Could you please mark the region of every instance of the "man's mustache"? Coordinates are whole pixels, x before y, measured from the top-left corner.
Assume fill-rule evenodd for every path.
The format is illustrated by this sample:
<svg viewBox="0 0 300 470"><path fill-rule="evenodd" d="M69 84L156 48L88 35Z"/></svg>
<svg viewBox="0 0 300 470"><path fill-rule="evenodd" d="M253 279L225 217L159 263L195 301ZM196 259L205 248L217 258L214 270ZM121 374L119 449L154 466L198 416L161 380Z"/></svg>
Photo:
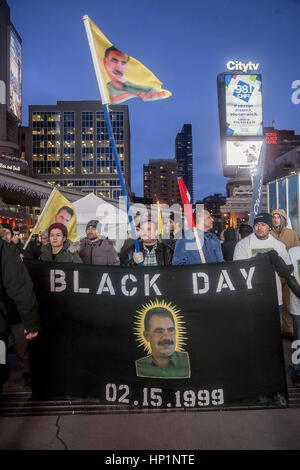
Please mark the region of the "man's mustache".
<svg viewBox="0 0 300 470"><path fill-rule="evenodd" d="M118 76L121 76L122 78L123 74L123 73L117 70L113 71L113 75L114 74Z"/></svg>
<svg viewBox="0 0 300 470"><path fill-rule="evenodd" d="M163 340L158 343L159 346L168 345L174 345L174 342L171 340L165 339L167 340Z"/></svg>

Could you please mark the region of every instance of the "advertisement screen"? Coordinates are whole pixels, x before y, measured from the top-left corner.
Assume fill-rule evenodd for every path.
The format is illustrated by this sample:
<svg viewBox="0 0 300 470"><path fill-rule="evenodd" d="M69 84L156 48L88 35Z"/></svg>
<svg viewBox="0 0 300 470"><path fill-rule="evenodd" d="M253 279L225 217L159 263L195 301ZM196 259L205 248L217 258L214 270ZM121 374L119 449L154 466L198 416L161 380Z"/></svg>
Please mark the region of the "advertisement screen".
<svg viewBox="0 0 300 470"><path fill-rule="evenodd" d="M261 75L226 74L225 79L226 111L226 135L249 136L259 136L263 135L262 116L262 82Z"/></svg>
<svg viewBox="0 0 300 470"><path fill-rule="evenodd" d="M244 166L248 166L257 165L262 145L262 141L226 141L226 161L227 165Z"/></svg>
<svg viewBox="0 0 300 470"><path fill-rule="evenodd" d="M9 109L21 122L22 114L22 46L13 29L11 27L10 32L10 88L9 105Z"/></svg>

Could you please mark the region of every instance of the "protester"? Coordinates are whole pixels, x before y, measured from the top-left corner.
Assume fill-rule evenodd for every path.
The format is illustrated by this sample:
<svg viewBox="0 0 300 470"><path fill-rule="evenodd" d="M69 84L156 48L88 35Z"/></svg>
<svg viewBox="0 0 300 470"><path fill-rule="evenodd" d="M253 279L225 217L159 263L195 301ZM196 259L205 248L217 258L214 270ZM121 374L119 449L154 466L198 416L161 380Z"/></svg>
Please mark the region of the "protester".
<svg viewBox="0 0 300 470"><path fill-rule="evenodd" d="M293 247L300 245L299 238L295 230L287 228L287 217L286 212L282 209L274 209L272 212L273 228L271 232L271 235L278 240L285 244L287 250Z"/></svg>
<svg viewBox="0 0 300 470"><path fill-rule="evenodd" d="M30 362L28 342L24 335L24 327L17 308L14 302L9 298L7 298L6 308L9 325L9 339L12 345L18 367L22 372L25 385L30 385ZM10 236L14 232L9 224L3 224L10 227L1 228L0 233L0 237L8 243L15 249L15 253L19 255L22 261L24 257L24 250L20 251L20 249L16 242L18 241L18 236Z"/></svg>
<svg viewBox="0 0 300 470"><path fill-rule="evenodd" d="M0 226L3 230L1 232L1 238L9 243L12 241L13 235L13 230L11 225L7 223L1 223Z"/></svg>
<svg viewBox="0 0 300 470"><path fill-rule="evenodd" d="M97 228L99 224L99 220L90 220L86 226L86 237L80 241L80 249L79 254L83 262L87 264L106 265L120 265L120 261L111 241L108 239L101 239L98 232Z"/></svg>
<svg viewBox="0 0 300 470"><path fill-rule="evenodd" d="M254 220L254 233L240 240L237 244L235 248L233 260L239 260L248 259L255 256L259 253L264 253L274 249L287 265L292 264L284 244L273 237L270 233L273 226L273 222L271 214L267 213L259 213ZM276 279L278 302L281 314L282 314L282 291L280 279L276 272Z"/></svg>
<svg viewBox="0 0 300 470"><path fill-rule="evenodd" d="M253 228L249 225L247 224L241 224L239 228L238 237L239 241L240 240L246 237L252 233L253 232Z"/></svg>
<svg viewBox="0 0 300 470"><path fill-rule="evenodd" d="M119 255L120 259L126 256L127 250L132 246L134 251L134 240L132 236L132 232L130 228L127 232L127 238L124 242L121 248ZM137 240L140 240L140 214L139 214L134 217L134 221L135 229Z"/></svg>
<svg viewBox="0 0 300 470"><path fill-rule="evenodd" d="M285 244L287 250L293 247L300 245L299 239L297 233L293 229L287 228L287 217L286 212L282 209L274 209L272 212L273 224L273 228L271 233L274 237L280 241ZM282 318L283 324L283 337L292 341L293 337L293 321L290 315L290 292L286 282L284 279L281 279L282 284L283 304L283 314Z"/></svg>
<svg viewBox="0 0 300 470"><path fill-rule="evenodd" d="M11 327L8 309L11 301L15 305L22 322L22 334L25 341L30 340L38 335L40 324L38 307L31 279L27 271L20 258L16 247L12 244L0 239L0 275L1 279L0 286L0 394L2 390L2 386L8 375L6 363L6 350L8 342L8 332ZM28 380L28 377L23 378Z"/></svg>
<svg viewBox="0 0 300 470"><path fill-rule="evenodd" d="M195 214L197 227L194 229L197 231L203 253L206 263L220 262L224 261L220 242L216 235L210 232L212 228L214 219L210 214L208 210L204 209L203 215ZM193 230L189 228L181 239L177 240L172 263L174 265L182 265L201 264L202 262L201 258Z"/></svg>
<svg viewBox="0 0 300 470"><path fill-rule="evenodd" d="M293 340L300 342L300 300L291 289L290 298L290 313L292 318L293 326ZM300 254L300 246L297 246L289 249L288 253L292 262L294 269L294 276L299 285L299 276ZM292 361L293 363L294 374L293 379L294 384L296 387L300 387L300 361L298 364Z"/></svg>
<svg viewBox="0 0 300 470"><path fill-rule="evenodd" d="M238 240L237 239L235 229L232 227L228 227L224 232L224 241L221 245L224 260L228 261L232 261L233 259L234 250Z"/></svg>
<svg viewBox="0 0 300 470"><path fill-rule="evenodd" d="M24 246L20 239L20 230L18 227L14 227L16 228L13 228L13 236L11 241L15 244L21 256L21 259L23 259L26 254L24 248Z"/></svg>
<svg viewBox="0 0 300 470"><path fill-rule="evenodd" d="M148 216L145 221L142 218L140 235L141 239L139 242L140 252L135 251L135 245L131 244L128 248L120 253L120 257L121 265L127 266L143 264L145 266L167 266L172 264L172 260L173 252L172 248L164 243L157 240L157 228L155 222Z"/></svg>
<svg viewBox="0 0 300 470"><path fill-rule="evenodd" d="M40 242L38 234L34 234L28 244L25 250L25 258L39 259L39 258L41 254L41 242Z"/></svg>
<svg viewBox="0 0 300 470"><path fill-rule="evenodd" d="M59 223L53 223L48 229L48 233L50 242L43 245L41 249L41 254L39 259L43 261L71 262L76 263L83 263L77 251L80 248L75 244L70 243L67 239L68 233L67 227L63 224Z"/></svg>
<svg viewBox="0 0 300 470"><path fill-rule="evenodd" d="M180 224L176 221L174 221L174 216L175 215L171 214L168 218L164 223L163 230L163 236L162 241L167 245L174 251L177 240L177 239L181 238L182 234Z"/></svg>

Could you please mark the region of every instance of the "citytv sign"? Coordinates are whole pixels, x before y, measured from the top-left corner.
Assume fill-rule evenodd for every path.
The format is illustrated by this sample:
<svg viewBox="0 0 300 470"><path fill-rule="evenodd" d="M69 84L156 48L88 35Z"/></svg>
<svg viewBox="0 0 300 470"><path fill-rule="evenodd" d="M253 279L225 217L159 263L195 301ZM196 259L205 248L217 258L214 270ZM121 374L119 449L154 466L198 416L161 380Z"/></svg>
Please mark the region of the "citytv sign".
<svg viewBox="0 0 300 470"><path fill-rule="evenodd" d="M229 60L226 65L228 71L241 71L245 73L249 71L257 71L258 69L260 64L258 63L252 63L250 60L248 63L244 63L240 61L237 61Z"/></svg>

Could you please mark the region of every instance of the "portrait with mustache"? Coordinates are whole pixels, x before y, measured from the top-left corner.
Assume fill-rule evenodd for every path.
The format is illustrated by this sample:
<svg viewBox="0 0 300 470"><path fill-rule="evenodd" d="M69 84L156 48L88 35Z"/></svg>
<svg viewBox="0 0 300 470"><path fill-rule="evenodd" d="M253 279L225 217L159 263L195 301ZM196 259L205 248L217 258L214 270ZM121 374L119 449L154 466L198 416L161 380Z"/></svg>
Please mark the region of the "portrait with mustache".
<svg viewBox="0 0 300 470"><path fill-rule="evenodd" d="M151 355L136 361L137 376L144 377L184 378L190 377L190 367L188 353L183 351L176 351L176 331L174 319L172 314L167 308L161 307L154 307L146 313L144 321L144 330L143 334L146 341L151 347Z"/></svg>

